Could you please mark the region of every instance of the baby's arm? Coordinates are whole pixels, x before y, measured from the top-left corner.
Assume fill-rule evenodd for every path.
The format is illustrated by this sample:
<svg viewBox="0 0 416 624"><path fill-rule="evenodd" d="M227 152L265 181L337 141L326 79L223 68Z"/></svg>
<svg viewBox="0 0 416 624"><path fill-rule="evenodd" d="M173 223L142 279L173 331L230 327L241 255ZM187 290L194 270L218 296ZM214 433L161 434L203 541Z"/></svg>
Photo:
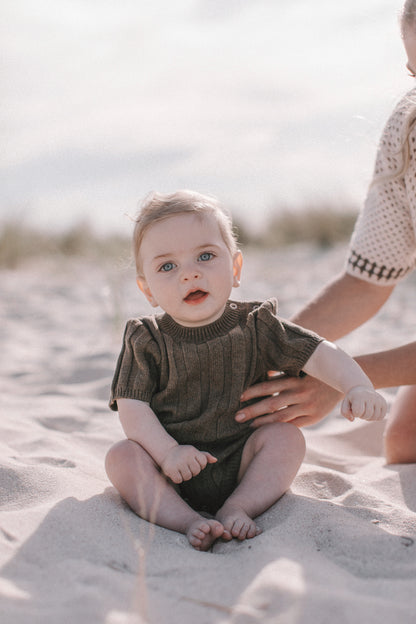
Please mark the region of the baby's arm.
<svg viewBox="0 0 416 624"><path fill-rule="evenodd" d="M317 378L346 394L341 406L341 412L343 416L352 421L356 417L368 420L381 420L386 415L387 405L383 397L376 392L370 380L358 364L349 356L334 344L324 340L318 346L306 364L303 369L307 374Z"/></svg>
<svg viewBox="0 0 416 624"><path fill-rule="evenodd" d="M135 400L118 398L117 402L120 421L127 438L140 444L151 456L161 469L164 475L176 483L188 480L197 475L209 463L213 463L217 461L209 452L200 451L191 445L179 445L173 437L168 434L147 402Z"/></svg>

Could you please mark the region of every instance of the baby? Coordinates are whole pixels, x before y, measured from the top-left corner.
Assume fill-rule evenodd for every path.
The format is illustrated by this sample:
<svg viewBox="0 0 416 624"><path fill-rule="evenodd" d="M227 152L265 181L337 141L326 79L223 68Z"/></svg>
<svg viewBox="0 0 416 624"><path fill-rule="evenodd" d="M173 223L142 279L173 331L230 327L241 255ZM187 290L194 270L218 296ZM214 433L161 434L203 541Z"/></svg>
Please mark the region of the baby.
<svg viewBox="0 0 416 624"><path fill-rule="evenodd" d="M172 194L153 193L144 203L135 223L134 246L138 286L152 306L161 308L164 313L128 320L112 385L110 408L118 411L126 437L111 448L106 456L106 470L110 480L133 510L141 517L166 528L186 534L191 545L198 550L208 550L219 537L226 540L252 538L260 532L254 519L278 500L289 488L304 457L305 445L302 433L291 423L272 423L253 430L248 423L237 423L235 413L242 408L240 397L247 387L267 378L267 371L273 370L296 376L307 373L344 392L341 413L349 419L379 420L385 416L386 404L357 363L336 346L313 333L276 316L276 301L242 302L229 300L232 287L239 287L242 262L230 220L214 198L190 191L179 191Z"/></svg>

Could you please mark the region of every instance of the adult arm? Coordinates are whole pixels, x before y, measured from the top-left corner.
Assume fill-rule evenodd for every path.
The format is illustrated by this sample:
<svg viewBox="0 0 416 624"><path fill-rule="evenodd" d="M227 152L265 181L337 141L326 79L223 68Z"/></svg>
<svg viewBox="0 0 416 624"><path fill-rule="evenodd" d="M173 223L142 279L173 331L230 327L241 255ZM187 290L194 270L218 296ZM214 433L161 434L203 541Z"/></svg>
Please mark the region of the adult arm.
<svg viewBox="0 0 416 624"><path fill-rule="evenodd" d="M351 357L333 343L324 340L320 343L304 366L304 372L330 385L346 395L341 407L341 412L343 416L351 420L357 417L367 420L379 420L383 418L387 410L387 405L382 396L376 393L370 380L363 370Z"/></svg>
<svg viewBox="0 0 416 624"><path fill-rule="evenodd" d="M330 340L335 340L348 333L375 315L388 298L395 286L379 286L359 279L346 274L338 278L314 300L294 317L293 321L316 331ZM360 355L354 358L367 374L375 388L382 388L416 384L416 341L392 349Z"/></svg>
<svg viewBox="0 0 416 624"><path fill-rule="evenodd" d="M315 332L329 340L334 341L344 336L361 325L374 316L388 299L395 286L379 286L352 276L347 273L343 273L331 282L299 312L293 317L292 321Z"/></svg>
<svg viewBox="0 0 416 624"><path fill-rule="evenodd" d="M242 396L242 401L265 397L260 401L252 404L236 414L236 419L241 422L255 418L252 426L257 427L267 423L280 421L291 422L299 426L311 425L321 420L337 403L341 398L341 394L336 390L311 377L300 378L288 377L280 375L274 379L254 386L246 390ZM343 273L331 282L296 315L291 319L296 323L313 330L330 340L335 340L345 335L374 316L389 297L394 287L375 285L347 274ZM375 386L382 373L387 374L386 368L380 361L382 356L370 355L367 360L361 355L360 362ZM375 387L383 387L392 385L384 375L383 382ZM373 373L377 375L377 380L373 381Z"/></svg>
<svg viewBox="0 0 416 624"><path fill-rule="evenodd" d="M405 385L416 385L416 341L409 343L393 349L358 356L354 358L371 379L375 388L395 387Z"/></svg>
<svg viewBox="0 0 416 624"><path fill-rule="evenodd" d="M217 461L211 454L204 451L200 451L191 445L180 445L164 428L148 403L138 400L118 398L117 402L120 421L127 438L139 444L148 452L165 475L175 483L180 483L196 476L208 464Z"/></svg>

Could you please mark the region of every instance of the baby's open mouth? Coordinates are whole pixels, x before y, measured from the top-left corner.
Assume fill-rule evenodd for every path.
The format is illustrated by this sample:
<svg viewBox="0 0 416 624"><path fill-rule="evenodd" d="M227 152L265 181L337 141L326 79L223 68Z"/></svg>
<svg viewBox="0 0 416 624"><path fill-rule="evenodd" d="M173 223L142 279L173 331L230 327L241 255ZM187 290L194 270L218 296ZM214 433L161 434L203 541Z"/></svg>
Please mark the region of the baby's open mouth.
<svg viewBox="0 0 416 624"><path fill-rule="evenodd" d="M184 301L191 304L198 303L202 302L208 295L209 294L205 291L201 290L198 289L189 293L188 294L184 299Z"/></svg>

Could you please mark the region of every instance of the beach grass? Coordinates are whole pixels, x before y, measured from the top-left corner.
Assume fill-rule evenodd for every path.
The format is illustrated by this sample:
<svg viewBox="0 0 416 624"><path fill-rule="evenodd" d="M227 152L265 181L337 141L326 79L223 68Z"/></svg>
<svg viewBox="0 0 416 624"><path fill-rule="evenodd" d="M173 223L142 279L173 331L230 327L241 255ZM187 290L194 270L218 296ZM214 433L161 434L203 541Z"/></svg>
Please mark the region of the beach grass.
<svg viewBox="0 0 416 624"><path fill-rule="evenodd" d="M115 258L127 258L130 254L130 241L124 235L112 233L101 235L95 232L88 222L81 222L62 232L49 231L25 224L20 223L15 220L7 220L0 224L0 269L14 269L30 261L47 257L52 257L56 259L61 259L74 257L94 260L95 259L114 261Z"/></svg>
<svg viewBox="0 0 416 624"><path fill-rule="evenodd" d="M64 231L50 231L11 219L0 222L0 269L14 269L28 262L47 257L62 259L73 257L112 262L119 260L127 261L131 256L131 237L118 233L98 234L88 222L80 222ZM344 211L323 205L316 207L311 207L294 211L287 208L279 209L259 232L254 232L238 218L234 218L235 230L241 247L278 248L299 243L307 243L322 248L328 248L344 240L348 240L352 232L357 212L348 206Z"/></svg>
<svg viewBox="0 0 416 624"><path fill-rule="evenodd" d="M358 213L358 209L348 205L343 209L329 205L321 204L316 206L312 205L298 210L294 210L288 207L279 207L258 234L254 234L244 225L235 220L238 237L242 245L255 246L266 248L278 248L299 243L308 243L323 249L329 248L340 242L348 240L351 236Z"/></svg>

